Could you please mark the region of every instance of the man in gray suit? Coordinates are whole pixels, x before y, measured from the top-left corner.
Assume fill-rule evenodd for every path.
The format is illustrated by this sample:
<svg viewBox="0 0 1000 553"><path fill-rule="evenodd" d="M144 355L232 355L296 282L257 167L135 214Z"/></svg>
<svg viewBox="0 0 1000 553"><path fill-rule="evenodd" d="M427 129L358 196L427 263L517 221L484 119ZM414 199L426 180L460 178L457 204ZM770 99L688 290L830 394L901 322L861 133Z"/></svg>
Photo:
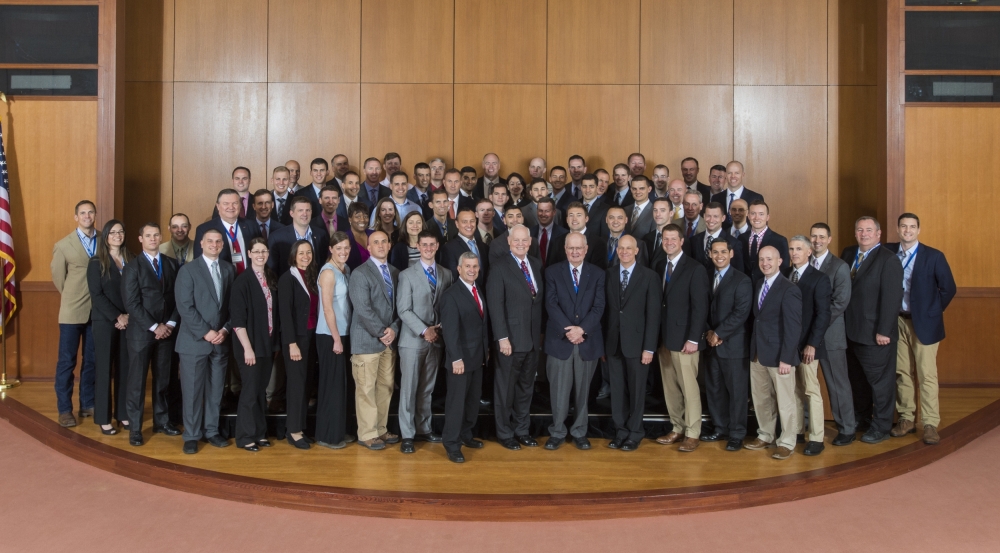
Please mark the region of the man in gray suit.
<svg viewBox="0 0 1000 553"><path fill-rule="evenodd" d="M813 225L810 230L810 239L813 253L810 263L821 272L828 276L832 284L831 309L831 320L825 336L824 342L828 358L820 360L829 397L829 402L839 433L831 442L834 446L842 446L852 443L856 436L856 425L853 402L853 396L848 371L846 351L847 343L843 316L851 297L851 287L850 270L847 263L830 253L828 249L832 238L830 226L821 222Z"/></svg>
<svg viewBox="0 0 1000 553"><path fill-rule="evenodd" d="M179 356L179 372L183 402L183 451L187 454L197 453L197 441L204 436L212 446L221 447L229 446L229 442L221 437L218 429L220 405L222 399L229 354L229 289L235 277L235 270L231 263L218 259L226 241L221 232L213 228L205 231L201 240L202 255L183 265L178 272L175 284L175 301L181 321L174 348Z"/></svg>
<svg viewBox="0 0 1000 553"><path fill-rule="evenodd" d="M399 443L400 437L387 431L388 409L393 390L395 355L394 344L401 325L397 314L395 298L397 294L398 270L388 263L389 238L383 231L375 231L369 237L370 259L355 269L351 276L348 292L354 311L350 328L352 373L356 383L356 410L359 444L373 450L382 450L388 444Z"/></svg>
<svg viewBox="0 0 1000 553"><path fill-rule="evenodd" d="M399 409L399 424L402 437L401 453L414 453L414 439L435 443L441 442L442 437L431 432L431 399L441 358L442 345L439 312L440 299L452 282L451 272L435 263L435 257L440 246L438 235L432 231L424 230L418 236L420 262L399 273L397 301L397 310L402 323L400 335L399 350L401 375Z"/></svg>
<svg viewBox="0 0 1000 553"><path fill-rule="evenodd" d="M652 214L652 203L649 199L650 183L643 175L634 176L630 187L635 203L627 209L629 224L628 234L632 235L638 243L650 232L656 230L656 224Z"/></svg>

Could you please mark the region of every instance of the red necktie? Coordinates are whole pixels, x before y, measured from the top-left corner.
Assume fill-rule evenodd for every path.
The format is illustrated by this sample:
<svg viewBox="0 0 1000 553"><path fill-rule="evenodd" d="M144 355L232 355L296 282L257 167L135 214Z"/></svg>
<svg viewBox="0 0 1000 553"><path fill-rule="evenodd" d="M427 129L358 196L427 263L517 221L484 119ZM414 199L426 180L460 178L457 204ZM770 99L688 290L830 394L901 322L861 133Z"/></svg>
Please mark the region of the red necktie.
<svg viewBox="0 0 1000 553"><path fill-rule="evenodd" d="M263 239L267 240L268 235L267 226L264 222L260 224L261 235Z"/></svg>
<svg viewBox="0 0 1000 553"><path fill-rule="evenodd" d="M542 227L539 242L540 255L543 268L546 264L547 248L548 243L547 230Z"/></svg>
<svg viewBox="0 0 1000 553"><path fill-rule="evenodd" d="M693 225L693 221L688 220L687 231L687 237L689 237L693 236L693 232L694 228Z"/></svg>
<svg viewBox="0 0 1000 553"><path fill-rule="evenodd" d="M484 314L477 290L477 288L474 284L472 287L472 293L478 309L480 317L482 318Z"/></svg>
<svg viewBox="0 0 1000 553"><path fill-rule="evenodd" d="M237 234L235 230L235 225L230 225L228 232L231 241L233 254L240 254L242 260L242 254ZM245 263L241 260L235 264L237 272L237 274L241 274L245 269Z"/></svg>
<svg viewBox="0 0 1000 553"><path fill-rule="evenodd" d="M456 218L455 205L456 201L454 200L450 200L449 216L449 220L450 219L454 220Z"/></svg>

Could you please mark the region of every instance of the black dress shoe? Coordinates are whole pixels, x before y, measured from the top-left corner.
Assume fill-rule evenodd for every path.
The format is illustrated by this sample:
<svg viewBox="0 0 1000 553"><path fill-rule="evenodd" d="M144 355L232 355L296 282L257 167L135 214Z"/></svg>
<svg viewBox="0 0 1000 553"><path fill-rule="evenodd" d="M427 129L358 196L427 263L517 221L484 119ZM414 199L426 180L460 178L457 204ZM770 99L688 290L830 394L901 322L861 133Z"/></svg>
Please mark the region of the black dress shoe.
<svg viewBox="0 0 1000 553"><path fill-rule="evenodd" d="M806 443L806 440L804 434L797 434L796 439L796 443L798 444L802 444Z"/></svg>
<svg viewBox="0 0 1000 553"><path fill-rule="evenodd" d="M490 408L492 404L490 400L484 399L480 399L480 408L483 409L488 409Z"/></svg>
<svg viewBox="0 0 1000 553"><path fill-rule="evenodd" d="M508 438L506 439L498 439L498 442L505 448L512 450L520 450L521 447L517 440L513 438Z"/></svg>
<svg viewBox="0 0 1000 553"><path fill-rule="evenodd" d="M578 449L583 450L587 450L591 449L591 444L588 438L584 437L574 437L573 440L574 444Z"/></svg>
<svg viewBox="0 0 1000 553"><path fill-rule="evenodd" d="M743 443L742 439L734 438L730 438L727 442L726 451L738 451L743 448Z"/></svg>
<svg viewBox="0 0 1000 553"><path fill-rule="evenodd" d="M181 431L175 426L169 422L163 426L153 428L153 433L163 433L168 436L177 436L181 434Z"/></svg>
<svg viewBox="0 0 1000 553"><path fill-rule="evenodd" d="M625 440L624 438L619 438L615 437L611 442L610 441L607 447L613 449L620 449L623 444Z"/></svg>
<svg viewBox="0 0 1000 553"><path fill-rule="evenodd" d="M307 450L311 447L307 440L304 437L298 440L293 439L290 432L287 437L288 443L299 449Z"/></svg>
<svg viewBox="0 0 1000 553"><path fill-rule="evenodd" d="M545 444L544 448L548 450L556 450L565 442L565 438L561 438L549 437Z"/></svg>
<svg viewBox="0 0 1000 553"><path fill-rule="evenodd" d="M135 446L142 446L144 443L142 433L138 431L129 431L129 441L130 445Z"/></svg>
<svg viewBox="0 0 1000 553"><path fill-rule="evenodd" d="M474 439L464 440L463 439L462 444L467 447L474 449L480 449L484 447L484 443L480 440Z"/></svg>
<svg viewBox="0 0 1000 553"><path fill-rule="evenodd" d="M725 435L716 430L706 434L702 434L700 437L700 441L707 442L714 442L719 441L728 440L728 436Z"/></svg>
<svg viewBox="0 0 1000 553"><path fill-rule="evenodd" d="M402 441L400 448L400 451L405 454L410 454L415 453L414 440L405 438Z"/></svg>
<svg viewBox="0 0 1000 553"><path fill-rule="evenodd" d="M256 444L260 447L272 447L272 443L267 439L261 439L256 442Z"/></svg>
<svg viewBox="0 0 1000 553"><path fill-rule="evenodd" d="M825 448L823 443L819 442L809 441L803 451L804 455L811 456L819 455Z"/></svg>
<svg viewBox="0 0 1000 553"><path fill-rule="evenodd" d="M843 433L839 433L832 441L832 445L837 446L845 446L855 441L856 437L856 433L847 434Z"/></svg>
<svg viewBox="0 0 1000 553"><path fill-rule="evenodd" d="M196 454L198 450L198 442L195 440L188 440L184 442L183 449L183 454Z"/></svg>
<svg viewBox="0 0 1000 553"><path fill-rule="evenodd" d="M254 442L243 447L243 449L249 452L257 452L261 449Z"/></svg>
<svg viewBox="0 0 1000 553"><path fill-rule="evenodd" d="M421 441L431 443L442 443L442 436L433 433L427 434L416 434L413 441Z"/></svg>
<svg viewBox="0 0 1000 553"><path fill-rule="evenodd" d="M464 455L459 451L455 452L449 451L447 453L449 461L456 463L464 463L465 461Z"/></svg>
<svg viewBox="0 0 1000 553"><path fill-rule="evenodd" d="M229 446L230 444L227 440L223 439L220 435L216 434L208 438L208 443L216 447L220 448Z"/></svg>
<svg viewBox="0 0 1000 553"><path fill-rule="evenodd" d="M869 428L868 432L865 432L861 439L862 442L870 444L877 444L888 439L889 439L889 434L878 431L873 428Z"/></svg>
<svg viewBox="0 0 1000 553"><path fill-rule="evenodd" d="M623 442L620 448L623 451L634 451L638 448L638 443L632 440L628 439Z"/></svg>
<svg viewBox="0 0 1000 553"><path fill-rule="evenodd" d="M516 438L519 443L527 447L537 447L539 444L534 438L529 435L521 435Z"/></svg>

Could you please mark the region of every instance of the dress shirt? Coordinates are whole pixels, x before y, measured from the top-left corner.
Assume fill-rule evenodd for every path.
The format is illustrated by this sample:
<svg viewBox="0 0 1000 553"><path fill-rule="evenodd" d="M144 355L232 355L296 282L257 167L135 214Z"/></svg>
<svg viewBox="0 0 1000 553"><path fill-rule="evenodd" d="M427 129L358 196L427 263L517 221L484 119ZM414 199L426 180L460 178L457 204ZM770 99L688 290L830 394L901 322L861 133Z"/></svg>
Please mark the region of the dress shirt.
<svg viewBox="0 0 1000 553"><path fill-rule="evenodd" d="M568 189L568 185L567 187L565 187L558 193L553 192L550 197L558 204L561 199Z"/></svg>
<svg viewBox="0 0 1000 553"><path fill-rule="evenodd" d="M478 302L481 312L483 307L482 300L482 291L477 288L477 294L473 294L473 288L475 285L475 281L471 284L467 282L463 279L459 277L459 281L468 289L471 295L472 293L474 300L478 294L479 298Z"/></svg>
<svg viewBox="0 0 1000 553"><path fill-rule="evenodd" d="M901 257L901 262L903 266L903 297L901 309L901 313L910 313L910 296L912 279L912 275L915 265L915 259L918 254L919 247L919 242L916 242L911 249L905 251L905 256ZM904 251L901 243L899 254L903 254Z"/></svg>
<svg viewBox="0 0 1000 553"><path fill-rule="evenodd" d="M758 305L760 304L760 298L761 294L766 287L768 289L768 293L770 293L770 290L773 286L774 282L780 275L780 273L776 273L771 277L765 278L760 290L755 300Z"/></svg>
<svg viewBox="0 0 1000 553"><path fill-rule="evenodd" d="M692 229L692 236L697 233L697 229L701 219L699 214L693 221L690 222ZM683 229L685 237L687 236L687 230L689 221L685 217L684 223L684 227Z"/></svg>
<svg viewBox="0 0 1000 553"><path fill-rule="evenodd" d="M317 202L320 197L320 193L324 185L317 186L315 183L310 183L316 195L317 200Z"/></svg>
<svg viewBox="0 0 1000 553"><path fill-rule="evenodd" d="M491 180L484 175L483 179L484 187L484 194L488 197L492 192L493 187L500 182L499 175L498 175Z"/></svg>
<svg viewBox="0 0 1000 553"><path fill-rule="evenodd" d="M365 198L370 201L372 191L376 192L375 193L375 202L377 202L381 186L380 184L375 187L371 187L367 181L365 181L359 193L364 195Z"/></svg>
<svg viewBox="0 0 1000 553"><path fill-rule="evenodd" d="M826 250L823 254L818 257L814 256L812 258L812 265L818 270L829 254L829 250Z"/></svg>
<svg viewBox="0 0 1000 553"><path fill-rule="evenodd" d="M160 268L161 272L163 267L161 257L159 253L154 257L149 255L144 249L143 253L149 262L152 267L155 259ZM166 325L172 328L176 326L176 322L171 320L166 323ZM149 328L149 331L155 332L155 328L159 325L155 324ZM155 266L154 271L155 273Z"/></svg>
<svg viewBox="0 0 1000 553"><path fill-rule="evenodd" d="M397 212L401 220L407 216L411 212L417 212L422 214L422 208L408 199L404 199L403 203L397 203L393 197L393 202L397 210Z"/></svg>
<svg viewBox="0 0 1000 553"><path fill-rule="evenodd" d="M582 276L582 268L583 262L579 265L574 265L569 261L569 270L571 281L573 278L573 269L576 269L577 273L576 280L578 284ZM530 271L530 265L529 268ZM631 272L630 275L631 277Z"/></svg>
<svg viewBox="0 0 1000 553"><path fill-rule="evenodd" d="M275 201L274 204L275 204L274 208L278 211L279 217L284 215L288 205L288 202L291 198L291 192L287 189L284 196L280 196L276 193L272 191L273 196ZM279 207L279 202L281 202L280 205L280 210Z"/></svg>
<svg viewBox="0 0 1000 553"><path fill-rule="evenodd" d="M705 234L705 241L703 245L703 250L707 250L712 241L717 238L721 235L722 231L721 226L719 230L718 228L714 233L710 233L706 227Z"/></svg>
<svg viewBox="0 0 1000 553"><path fill-rule="evenodd" d="M734 191L728 188L725 190L726 196L726 213L728 213L731 202L736 199L741 199L742 194L745 188L741 185L738 189Z"/></svg>
<svg viewBox="0 0 1000 553"><path fill-rule="evenodd" d="M312 245L312 227L308 226L305 235L300 235L296 227L293 224L293 232L295 236L296 240L308 240Z"/></svg>
<svg viewBox="0 0 1000 553"><path fill-rule="evenodd" d="M619 190L615 189L615 204L620 205L624 198L624 196L628 193L629 187L624 188Z"/></svg>
<svg viewBox="0 0 1000 553"><path fill-rule="evenodd" d="M726 266L721 269L717 269L714 274L712 284L713 290L715 286L715 280L717 277L720 282L725 276L731 266L727 264Z"/></svg>
<svg viewBox="0 0 1000 553"><path fill-rule="evenodd" d="M89 236L83 233L78 227L76 230L78 236L83 246L89 257L96 255L97 243L96 244L97 236L96 229L91 229L91 235Z"/></svg>
<svg viewBox="0 0 1000 553"><path fill-rule="evenodd" d="M241 228L238 223L238 219L231 223L220 219L225 229L223 233L225 239L229 245L230 249L230 253L234 251L231 238L230 239L229 229L232 228L236 235L239 247L245 266L249 266L249 262L246 257L248 250L245 244L245 240ZM236 261L233 261L233 265L236 266Z"/></svg>
<svg viewBox="0 0 1000 553"><path fill-rule="evenodd" d="M357 197L352 198L345 195L347 194L342 194L341 199L341 204L343 204L346 213L352 204L357 201Z"/></svg>
<svg viewBox="0 0 1000 553"><path fill-rule="evenodd" d="M624 281L623 276L623 272L628 271L630 284L634 276L634 272L637 266L637 264L634 260L631 266L626 267L624 264L620 264L619 275L620 282ZM648 353L652 355L653 353L652 351L644 350L644 353Z"/></svg>
<svg viewBox="0 0 1000 553"><path fill-rule="evenodd" d="M468 198L472 198L472 197L471 193L467 192L463 189L460 189L459 193L461 197L462 196Z"/></svg>
<svg viewBox="0 0 1000 553"><path fill-rule="evenodd" d="M792 270L789 274L789 281L797 274L796 282L803 277L802 276L809 264L806 263L798 267L792 264Z"/></svg>
<svg viewBox="0 0 1000 553"><path fill-rule="evenodd" d="M754 252L754 247L756 247L756 252L759 254L760 249L763 247L762 241L764 235L768 229L766 225L760 232L752 231L748 239L748 255L752 255L753 250ZM754 242L756 236L756 244Z"/></svg>
<svg viewBox="0 0 1000 553"><path fill-rule="evenodd" d="M642 203L636 203L631 207L631 211L628 215L633 217L632 222L643 214L642 213L646 207L650 202L648 198ZM637 209L639 214L633 215Z"/></svg>
<svg viewBox="0 0 1000 553"><path fill-rule="evenodd" d="M390 185L390 177L387 175L379 184L382 186L389 187Z"/></svg>
<svg viewBox="0 0 1000 553"><path fill-rule="evenodd" d="M745 222L743 226L738 228L736 226L731 227L731 235L735 237L741 235L749 230L749 224Z"/></svg>

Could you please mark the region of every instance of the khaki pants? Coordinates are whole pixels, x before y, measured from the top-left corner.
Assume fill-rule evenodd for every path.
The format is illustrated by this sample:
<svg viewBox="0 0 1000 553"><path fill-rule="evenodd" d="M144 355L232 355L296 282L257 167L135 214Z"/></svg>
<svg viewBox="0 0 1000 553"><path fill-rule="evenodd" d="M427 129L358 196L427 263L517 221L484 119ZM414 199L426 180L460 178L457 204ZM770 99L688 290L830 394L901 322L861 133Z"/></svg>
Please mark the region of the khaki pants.
<svg viewBox="0 0 1000 553"><path fill-rule="evenodd" d="M381 352L374 354L356 354L351 356L352 371L356 384L356 413L358 425L358 440L365 441L379 437L387 432L386 428L389 406L393 391L394 379L395 350L387 348Z"/></svg>
<svg viewBox="0 0 1000 553"><path fill-rule="evenodd" d="M689 354L668 350L661 345L657 350L665 398L673 430L687 437L699 439L701 431L701 420L702 410L699 386L697 380L700 352Z"/></svg>
<svg viewBox="0 0 1000 553"><path fill-rule="evenodd" d="M799 429L804 429L804 402L808 401L809 408L809 424L807 440L820 443L824 442L824 407L818 377L818 359L808 364L803 363L798 365L796 371L796 419Z"/></svg>
<svg viewBox="0 0 1000 553"><path fill-rule="evenodd" d="M795 374L794 370L785 375L780 375L778 367L766 367L756 361L752 361L750 373L751 392L759 428L757 437L766 442L775 442L775 432L776 422L780 416L782 434L776 439L776 445L794 451L798 429L796 417Z"/></svg>
<svg viewBox="0 0 1000 553"><path fill-rule="evenodd" d="M913 327L912 320L898 317L899 339L897 345L897 354L896 377L897 387L896 408L899 414L899 418L914 422L916 407L914 393L913 371L915 367L916 376L919 381L921 418L923 424L938 427L940 423L940 416L938 396L938 376L936 357L939 343L924 345L918 340Z"/></svg>

